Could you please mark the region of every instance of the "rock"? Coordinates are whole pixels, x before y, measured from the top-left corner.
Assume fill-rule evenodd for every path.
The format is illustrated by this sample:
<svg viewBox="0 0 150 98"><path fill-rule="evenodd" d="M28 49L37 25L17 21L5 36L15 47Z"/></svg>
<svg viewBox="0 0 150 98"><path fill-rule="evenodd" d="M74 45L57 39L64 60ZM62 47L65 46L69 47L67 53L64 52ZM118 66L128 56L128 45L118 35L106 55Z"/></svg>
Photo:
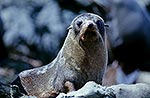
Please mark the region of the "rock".
<svg viewBox="0 0 150 98"><path fill-rule="evenodd" d="M95 83L96 82L89 81L91 82L87 82L82 88L77 91L74 91L66 94L62 93L57 96L56 98L67 98L65 97L74 98L149 98L150 96L150 85L148 84L141 83L128 85L129 84L125 84L115 85L109 87L105 87Z"/></svg>

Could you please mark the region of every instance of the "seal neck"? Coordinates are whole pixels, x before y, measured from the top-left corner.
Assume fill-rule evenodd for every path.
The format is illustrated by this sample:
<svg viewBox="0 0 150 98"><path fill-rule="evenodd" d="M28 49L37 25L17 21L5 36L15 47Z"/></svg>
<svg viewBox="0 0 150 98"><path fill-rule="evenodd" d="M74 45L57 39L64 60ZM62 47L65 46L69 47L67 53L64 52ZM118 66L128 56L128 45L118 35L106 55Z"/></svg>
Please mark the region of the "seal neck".
<svg viewBox="0 0 150 98"><path fill-rule="evenodd" d="M80 46L78 42L75 38L74 31L73 33L70 29L70 32L69 32L65 41L63 47L61 51L62 51L63 55L66 59L73 58L77 63L81 64L82 61L83 63L83 59L84 59L86 54L85 53L85 52Z"/></svg>
<svg viewBox="0 0 150 98"><path fill-rule="evenodd" d="M97 42L93 44L89 45L89 44L81 46L79 43L79 41L74 37L76 36L74 32L71 30L70 30L64 43L62 50L63 56L65 56L66 59L73 58L76 62L77 63L80 65L85 66L83 65L88 66L96 66L101 67L106 65L107 61L107 50L106 45L103 41Z"/></svg>

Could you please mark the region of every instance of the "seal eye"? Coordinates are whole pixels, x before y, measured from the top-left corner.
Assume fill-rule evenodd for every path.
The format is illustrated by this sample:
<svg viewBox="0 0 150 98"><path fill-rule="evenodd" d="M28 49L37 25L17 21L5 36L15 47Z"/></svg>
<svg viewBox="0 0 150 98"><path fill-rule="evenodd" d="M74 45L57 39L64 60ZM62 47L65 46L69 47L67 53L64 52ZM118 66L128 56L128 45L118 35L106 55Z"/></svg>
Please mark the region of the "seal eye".
<svg viewBox="0 0 150 98"><path fill-rule="evenodd" d="M100 20L97 20L96 23L100 33L103 38L104 34L104 30L105 31L104 27L104 23Z"/></svg>
<svg viewBox="0 0 150 98"><path fill-rule="evenodd" d="M80 29L80 27L82 23L82 21L77 21L77 25Z"/></svg>

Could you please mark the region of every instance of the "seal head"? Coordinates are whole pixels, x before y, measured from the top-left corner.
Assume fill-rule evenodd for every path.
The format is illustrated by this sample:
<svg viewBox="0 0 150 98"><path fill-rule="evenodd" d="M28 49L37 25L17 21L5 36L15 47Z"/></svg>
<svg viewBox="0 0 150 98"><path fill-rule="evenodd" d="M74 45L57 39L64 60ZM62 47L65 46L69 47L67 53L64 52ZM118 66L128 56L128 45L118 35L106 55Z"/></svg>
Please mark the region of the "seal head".
<svg viewBox="0 0 150 98"><path fill-rule="evenodd" d="M86 42L86 41L90 42L97 41L100 39L97 37L101 37L102 40L102 38L104 39L105 28L103 27L105 26L104 21L102 18L97 15L90 13L84 13L86 14L82 14L77 17L72 21L71 26L74 26L71 28L73 28L77 36L79 36L79 41Z"/></svg>

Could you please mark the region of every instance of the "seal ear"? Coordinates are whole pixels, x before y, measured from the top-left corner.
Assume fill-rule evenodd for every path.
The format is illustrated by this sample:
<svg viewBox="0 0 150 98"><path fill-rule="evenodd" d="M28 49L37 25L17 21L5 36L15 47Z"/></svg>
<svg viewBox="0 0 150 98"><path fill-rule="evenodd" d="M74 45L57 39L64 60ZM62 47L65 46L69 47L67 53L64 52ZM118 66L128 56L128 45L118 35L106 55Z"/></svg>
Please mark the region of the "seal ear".
<svg viewBox="0 0 150 98"><path fill-rule="evenodd" d="M71 28L72 30L72 26L69 26L67 29L67 31L68 33Z"/></svg>
<svg viewBox="0 0 150 98"><path fill-rule="evenodd" d="M108 24L104 24L104 27L109 27L109 25Z"/></svg>

